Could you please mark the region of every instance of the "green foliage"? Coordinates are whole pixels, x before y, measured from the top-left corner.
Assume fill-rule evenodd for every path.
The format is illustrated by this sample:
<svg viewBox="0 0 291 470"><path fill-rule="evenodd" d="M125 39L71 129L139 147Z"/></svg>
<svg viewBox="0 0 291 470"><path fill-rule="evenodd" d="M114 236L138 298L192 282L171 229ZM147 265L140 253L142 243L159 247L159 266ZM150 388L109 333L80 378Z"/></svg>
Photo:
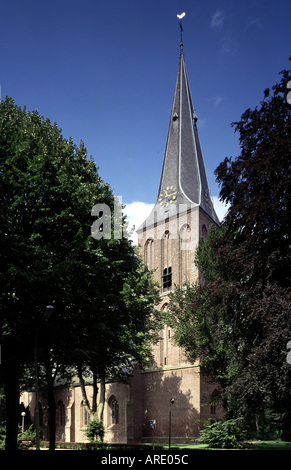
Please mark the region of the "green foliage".
<svg viewBox="0 0 291 470"><path fill-rule="evenodd" d="M34 426L33 424L28 427L30 428L28 428L22 432L19 432L18 437L19 440L29 440L34 441L36 436L36 431Z"/></svg>
<svg viewBox="0 0 291 470"><path fill-rule="evenodd" d="M227 271L225 271L225 267L223 262L218 255L216 251L216 248L220 240L226 231L226 229L224 226L218 227L215 225L210 225L209 232L207 238L202 237L199 242L196 252L195 263L199 268L202 275L202 282L213 281L219 281L222 279L222 275L227 276Z"/></svg>
<svg viewBox="0 0 291 470"><path fill-rule="evenodd" d="M202 443L207 444L210 448L233 449L242 449L244 446L244 442L246 437L246 433L244 427L244 422L243 418L238 418L225 421L226 422L218 421L214 422L210 420L206 423L206 427L200 431L200 436L198 440Z"/></svg>
<svg viewBox="0 0 291 470"><path fill-rule="evenodd" d="M104 429L103 422L99 420L95 419L91 419L88 423L84 432L84 433L91 443L99 439L101 440L99 441L103 441L104 435Z"/></svg>
<svg viewBox="0 0 291 470"><path fill-rule="evenodd" d="M0 421L0 450L4 450L5 446L6 427L6 422L4 421Z"/></svg>
<svg viewBox="0 0 291 470"><path fill-rule="evenodd" d="M63 138L60 129L35 111L30 112L15 105L14 101L8 97L0 105L0 279L1 285L0 300L1 306L0 329L2 348L2 363L0 380L10 385L9 397L15 390L14 403L7 417L9 421L18 402L17 392L18 370L22 373L21 386L28 386L27 375L22 372L33 363L35 339L37 330L40 388L50 383L50 393L56 376L63 377L68 371L72 374L77 364L84 371L89 371L100 377L104 377L121 364L126 364L134 359L144 363L148 354L154 324L152 318L156 294L150 273L144 269L135 249L127 238L114 239L113 235L116 205L113 191L100 177L95 163L88 155L82 141L78 147L72 140ZM91 227L94 221L91 214L92 208L98 204L105 204L111 211L111 239L96 239L91 236ZM54 314L46 321L44 315L47 304L54 305Z"/></svg>
<svg viewBox="0 0 291 470"><path fill-rule="evenodd" d="M39 115L37 111L29 112L16 106L11 98L6 98L0 107L0 187L2 196L0 201L1 217L0 227L1 261L1 277L2 287L0 297L2 307L1 324L2 335L8 340L13 340L14 346L21 345L21 357L26 359L28 354L27 341L33 344L31 338L41 323L45 306L50 303L57 304L59 316L64 315L64 308L73 305L72 281L75 273L82 269L92 221L90 214L93 205L101 200L109 205L113 206L113 195L108 186L103 183L92 160L87 159L86 150L82 143L79 148L71 140L64 139L56 125ZM26 337L22 334L25 329Z"/></svg>

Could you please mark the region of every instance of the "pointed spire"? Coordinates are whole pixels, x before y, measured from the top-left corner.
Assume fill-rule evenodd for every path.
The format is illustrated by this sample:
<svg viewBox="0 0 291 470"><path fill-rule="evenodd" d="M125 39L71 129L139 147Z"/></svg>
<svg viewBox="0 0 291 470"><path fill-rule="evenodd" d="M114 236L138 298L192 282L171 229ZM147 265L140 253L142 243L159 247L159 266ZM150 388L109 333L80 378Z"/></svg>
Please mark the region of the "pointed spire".
<svg viewBox="0 0 291 470"><path fill-rule="evenodd" d="M185 64L183 51L182 30L181 31L180 56L171 114L158 195L156 203L152 212L145 223L148 224L161 221L170 215L169 212L175 206L179 212L180 207L190 207L200 206L203 210L218 226L220 223L213 206L210 194L198 132L197 125L197 116L193 104Z"/></svg>
<svg viewBox="0 0 291 470"><path fill-rule="evenodd" d="M162 171L158 196L158 201L165 188L172 186L177 189L177 195L176 200L178 204L192 204L199 205L215 222L219 224L211 199L198 132L197 123L197 115L193 105L185 64L183 50L180 57L170 121Z"/></svg>

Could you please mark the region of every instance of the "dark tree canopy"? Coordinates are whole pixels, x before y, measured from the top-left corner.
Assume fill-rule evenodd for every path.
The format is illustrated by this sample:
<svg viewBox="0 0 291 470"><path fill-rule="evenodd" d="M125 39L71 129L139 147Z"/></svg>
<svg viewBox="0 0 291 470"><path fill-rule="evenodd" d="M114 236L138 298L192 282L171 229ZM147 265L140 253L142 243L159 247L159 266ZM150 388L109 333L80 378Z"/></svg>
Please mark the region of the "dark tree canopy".
<svg viewBox="0 0 291 470"><path fill-rule="evenodd" d="M290 199L291 177L290 168L291 158L290 111L285 98L288 72L284 71L281 82L273 87L273 95L268 88L264 93L264 100L259 108L246 110L239 122L233 124L240 135L241 155L235 159L227 158L216 169L217 180L221 186L220 196L223 201L231 204L226 220L229 233L237 235L232 245L238 247L237 253L244 261L238 264L241 275L245 275L245 280L252 284L257 277L273 284L284 287L290 286L290 254L291 204ZM232 270L237 260L233 258Z"/></svg>
<svg viewBox="0 0 291 470"><path fill-rule="evenodd" d="M65 139L56 125L39 115L37 111L30 112L15 105L10 97L0 104L0 261L1 301L0 330L2 361L0 369L0 380L5 386L7 406L7 448L15 449L18 418L19 380L25 381L22 373L34 360L36 333L40 347L38 353L39 361L44 364L50 400L51 440L54 432L54 410L53 389L54 377L62 375L71 368L89 369L97 377L100 373L103 378L117 365L133 359L142 363L150 353L149 345L154 333L153 308L157 294L150 274L143 266L135 248L125 236L115 239L113 235L116 201L109 185L104 183L93 160L87 157L87 151L82 142L78 148L71 139ZM95 239L91 235L91 228L94 220L91 214L94 205L103 204L110 208L112 237ZM54 305L54 314L47 322L44 317L47 304Z"/></svg>

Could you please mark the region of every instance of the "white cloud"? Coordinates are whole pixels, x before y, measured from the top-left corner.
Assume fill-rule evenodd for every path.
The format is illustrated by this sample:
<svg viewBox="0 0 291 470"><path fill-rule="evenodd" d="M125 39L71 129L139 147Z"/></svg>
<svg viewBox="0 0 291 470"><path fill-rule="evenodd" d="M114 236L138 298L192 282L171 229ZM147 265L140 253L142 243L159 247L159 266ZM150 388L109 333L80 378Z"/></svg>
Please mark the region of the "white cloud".
<svg viewBox="0 0 291 470"><path fill-rule="evenodd" d="M127 216L128 228L129 233L134 227L134 231L129 238L132 240L135 245L137 245L137 234L135 230L139 228L146 219L150 213L154 206L155 205L139 201L135 201L125 205L123 212Z"/></svg>
<svg viewBox="0 0 291 470"><path fill-rule="evenodd" d="M213 196L212 199L215 210L219 220L222 222L228 210L229 206L222 202L221 202L217 196Z"/></svg>
<svg viewBox="0 0 291 470"><path fill-rule="evenodd" d="M221 36L219 40L220 48L220 52L234 56L237 55L237 51L238 47L237 42L234 35L229 23L230 15L224 10L217 9L212 16L210 24L211 29L217 32L221 32L222 38Z"/></svg>
<svg viewBox="0 0 291 470"><path fill-rule="evenodd" d="M142 224L150 214L155 204L151 204L140 201L135 201L125 205L123 212L127 217L128 227L128 233L134 228L133 232L129 237L133 242L134 245L137 245L137 240L138 240L136 231ZM213 204L218 217L220 221L222 221L227 212L228 208L225 204L220 201L218 197L212 197Z"/></svg>
<svg viewBox="0 0 291 470"><path fill-rule="evenodd" d="M211 21L211 28L215 30L221 30L223 26L224 22L225 16L223 11L218 9L213 15Z"/></svg>

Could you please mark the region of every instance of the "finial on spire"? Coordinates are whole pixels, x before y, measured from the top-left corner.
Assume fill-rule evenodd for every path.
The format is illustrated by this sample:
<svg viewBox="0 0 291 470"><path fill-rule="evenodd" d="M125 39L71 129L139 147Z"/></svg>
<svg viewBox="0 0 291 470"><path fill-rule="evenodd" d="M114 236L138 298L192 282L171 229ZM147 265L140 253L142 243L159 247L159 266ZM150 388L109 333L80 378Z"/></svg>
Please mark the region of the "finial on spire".
<svg viewBox="0 0 291 470"><path fill-rule="evenodd" d="M184 12L180 14L177 14L177 18L178 17L180 21L179 20L180 32L180 45L181 53L183 53L183 40L182 35L183 31L182 22L181 20L185 17L186 13Z"/></svg>

